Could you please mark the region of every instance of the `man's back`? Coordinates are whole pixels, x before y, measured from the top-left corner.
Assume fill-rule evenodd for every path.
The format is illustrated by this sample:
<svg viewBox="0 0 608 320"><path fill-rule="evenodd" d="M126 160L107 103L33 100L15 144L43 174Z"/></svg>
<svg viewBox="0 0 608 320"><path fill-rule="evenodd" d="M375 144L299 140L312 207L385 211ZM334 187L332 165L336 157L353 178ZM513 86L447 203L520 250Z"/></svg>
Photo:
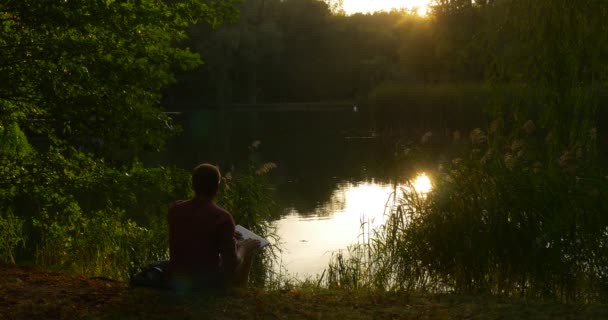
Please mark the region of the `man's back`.
<svg viewBox="0 0 608 320"><path fill-rule="evenodd" d="M236 267L236 255L234 233L234 220L230 214L217 206L210 200L203 200L196 198L191 200L177 202L170 208L168 216L170 245L170 257L169 274L174 281L183 282L202 282L206 283L219 282L232 275ZM213 283L219 285L223 283Z"/></svg>

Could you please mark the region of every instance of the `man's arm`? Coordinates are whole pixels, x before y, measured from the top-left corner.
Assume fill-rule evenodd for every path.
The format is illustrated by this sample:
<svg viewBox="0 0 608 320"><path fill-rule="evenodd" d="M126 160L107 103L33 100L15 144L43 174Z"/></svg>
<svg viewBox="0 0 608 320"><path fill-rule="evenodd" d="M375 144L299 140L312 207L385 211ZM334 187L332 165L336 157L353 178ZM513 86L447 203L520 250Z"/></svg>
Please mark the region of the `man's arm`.
<svg viewBox="0 0 608 320"><path fill-rule="evenodd" d="M235 275L238 263L236 251L236 242L234 235L235 226L232 217L228 218L218 227L219 237L219 251L222 263L222 272L224 276L224 284L228 286L232 285Z"/></svg>

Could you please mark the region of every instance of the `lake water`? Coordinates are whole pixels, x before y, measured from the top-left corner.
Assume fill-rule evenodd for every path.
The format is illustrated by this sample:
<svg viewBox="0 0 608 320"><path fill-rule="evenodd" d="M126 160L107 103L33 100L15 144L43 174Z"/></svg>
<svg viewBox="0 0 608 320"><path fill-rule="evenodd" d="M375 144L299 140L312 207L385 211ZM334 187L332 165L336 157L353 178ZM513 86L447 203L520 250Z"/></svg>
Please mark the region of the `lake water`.
<svg viewBox="0 0 608 320"><path fill-rule="evenodd" d="M369 236L369 230L379 227L385 220L386 215L395 199L395 195L402 186L371 180L369 181L344 181L338 184L327 202L318 204L312 212L300 212L293 208L285 208L286 214L276 222L281 240L280 244L283 249L280 267L296 277L304 278L322 273L327 267L333 253L342 251L350 245L363 240ZM412 181L418 192L425 193L431 190L431 181L426 174L421 173Z"/></svg>
<svg viewBox="0 0 608 320"><path fill-rule="evenodd" d="M425 171L425 167L399 162L394 155L395 141L380 137L376 132L373 115L365 110L345 108L319 112L301 111L270 112L238 111L221 114L211 111L178 114L174 116L184 129L183 134L171 141L166 152L154 160L160 164L172 164L188 169L201 162L217 163L223 171L244 166L252 156L259 163L272 162L278 165L269 175L275 193L278 209L276 225L280 239L282 269L301 278L323 272L332 254L357 241L361 233L361 225L364 221L368 226L377 226L384 221L385 206L399 182L415 179ZM254 141L259 141L258 147L253 154L249 148Z"/></svg>

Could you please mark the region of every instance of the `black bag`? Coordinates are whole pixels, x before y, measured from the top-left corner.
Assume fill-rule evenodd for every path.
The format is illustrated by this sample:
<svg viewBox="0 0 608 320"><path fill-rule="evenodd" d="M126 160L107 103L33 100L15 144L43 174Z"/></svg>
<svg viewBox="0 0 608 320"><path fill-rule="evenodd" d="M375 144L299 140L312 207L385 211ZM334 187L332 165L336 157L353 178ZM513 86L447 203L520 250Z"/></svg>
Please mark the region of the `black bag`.
<svg viewBox="0 0 608 320"><path fill-rule="evenodd" d="M142 269L142 271L132 276L130 283L132 286L149 287L163 289L169 289L170 287L168 276L168 271L169 261L158 261L152 263L146 267Z"/></svg>

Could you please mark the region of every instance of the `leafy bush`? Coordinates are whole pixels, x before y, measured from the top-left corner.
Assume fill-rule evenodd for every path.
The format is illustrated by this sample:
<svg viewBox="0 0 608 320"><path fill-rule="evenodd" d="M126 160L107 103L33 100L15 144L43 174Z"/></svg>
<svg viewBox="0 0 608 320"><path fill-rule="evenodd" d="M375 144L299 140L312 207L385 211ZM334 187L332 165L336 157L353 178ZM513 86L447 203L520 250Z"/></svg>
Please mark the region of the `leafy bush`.
<svg viewBox="0 0 608 320"><path fill-rule="evenodd" d="M38 264L63 270L75 271L81 274L94 275L103 275L118 279L122 279L134 272L140 267L159 257L159 252L154 252L156 248L153 231L138 226L131 221L122 219L122 213L106 211L89 213L86 217L79 208L74 206L73 210L65 210L61 216L55 217L56 221L47 215L42 215L41 220L34 220L33 225L39 230L42 241L38 245L36 252L36 260Z"/></svg>
<svg viewBox="0 0 608 320"><path fill-rule="evenodd" d="M7 124L3 126L1 121L0 124L0 154L4 154L8 155L12 154L19 155L24 155L33 152L33 149L29 143L28 144L27 138L23 132L20 128L17 123L12 122Z"/></svg>
<svg viewBox="0 0 608 320"><path fill-rule="evenodd" d="M16 216L10 211L4 213L0 213L0 261L7 263L15 263L15 255L16 251L19 246L25 246L26 235L24 234L23 229L24 220L21 218Z"/></svg>
<svg viewBox="0 0 608 320"><path fill-rule="evenodd" d="M3 212L14 213L0 220L3 229L10 228L0 244L3 248L5 259L23 261L35 260L40 265L60 268L90 275L103 275L121 279L150 261L167 258L167 236L166 215L168 205L176 199L185 198L189 192L189 173L175 168L145 168L137 163L131 167L110 167L102 160L95 160L71 148L59 149L52 146L47 153L11 156L5 155L0 163L0 171L7 173L1 177L0 206ZM28 234L28 245L18 251L20 259L13 259L16 244L23 244L21 234Z"/></svg>

